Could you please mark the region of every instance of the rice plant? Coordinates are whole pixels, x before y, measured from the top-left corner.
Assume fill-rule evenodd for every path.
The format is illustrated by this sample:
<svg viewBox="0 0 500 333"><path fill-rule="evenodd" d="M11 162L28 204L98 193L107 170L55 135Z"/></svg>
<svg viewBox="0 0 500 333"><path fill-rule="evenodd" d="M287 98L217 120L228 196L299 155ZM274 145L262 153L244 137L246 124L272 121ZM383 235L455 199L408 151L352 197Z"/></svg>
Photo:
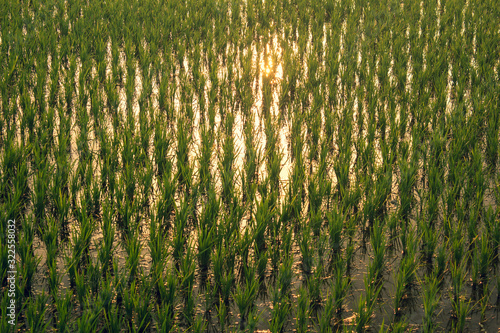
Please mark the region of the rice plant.
<svg viewBox="0 0 500 333"><path fill-rule="evenodd" d="M366 332L367 327L370 323L374 308L376 304L376 300L382 288L381 284L378 285L371 283L367 277L365 277L365 294L360 296L357 306L356 319L356 332Z"/></svg>
<svg viewBox="0 0 500 333"><path fill-rule="evenodd" d="M298 332L307 332L310 314L310 303L307 292L307 288L301 287L299 290L298 297L299 295L298 301L296 319L296 326Z"/></svg>
<svg viewBox="0 0 500 333"><path fill-rule="evenodd" d="M248 317L248 315L253 307L253 303L257 294L258 288L258 282L255 278L253 271L246 274L247 278L245 282L245 286L243 287L239 285L236 286L236 290L233 294L234 301L238 308L240 316L239 326L241 331L245 328Z"/></svg>
<svg viewBox="0 0 500 333"><path fill-rule="evenodd" d="M424 290L424 294L423 301L424 309L423 328L424 332L432 332L437 329L435 321L433 318L438 307L440 297L438 294L439 291L438 286L438 281L436 276L425 276L425 284L429 287Z"/></svg>

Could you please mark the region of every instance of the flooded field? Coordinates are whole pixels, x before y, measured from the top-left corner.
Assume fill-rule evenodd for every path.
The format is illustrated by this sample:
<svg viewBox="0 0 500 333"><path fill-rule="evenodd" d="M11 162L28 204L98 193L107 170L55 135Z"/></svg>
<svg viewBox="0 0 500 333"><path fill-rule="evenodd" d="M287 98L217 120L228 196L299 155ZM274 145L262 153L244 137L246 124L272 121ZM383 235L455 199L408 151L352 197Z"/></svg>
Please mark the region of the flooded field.
<svg viewBox="0 0 500 333"><path fill-rule="evenodd" d="M1 301L0 332L157 332L497 332L500 325L500 271L498 254L500 243L499 95L500 9L494 0L417 1L303 0L53 1L7 1L0 9L0 253Z"/></svg>

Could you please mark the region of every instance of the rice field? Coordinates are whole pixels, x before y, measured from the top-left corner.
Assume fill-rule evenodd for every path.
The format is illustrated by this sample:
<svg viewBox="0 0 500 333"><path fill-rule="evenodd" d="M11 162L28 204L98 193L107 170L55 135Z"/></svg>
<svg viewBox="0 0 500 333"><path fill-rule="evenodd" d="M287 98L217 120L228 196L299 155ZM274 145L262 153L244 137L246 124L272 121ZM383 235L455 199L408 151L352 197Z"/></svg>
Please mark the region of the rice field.
<svg viewBox="0 0 500 333"><path fill-rule="evenodd" d="M500 205L499 135L500 131L500 8L495 0L412 1L306 0L124 0L120 1L6 0L0 7L0 222L1 332L465 332L497 332L500 325ZM15 319L10 321L8 305L15 300ZM11 239L15 239L15 262L10 257ZM10 237L9 220L15 222L15 237ZM9 277L15 267L15 284Z"/></svg>

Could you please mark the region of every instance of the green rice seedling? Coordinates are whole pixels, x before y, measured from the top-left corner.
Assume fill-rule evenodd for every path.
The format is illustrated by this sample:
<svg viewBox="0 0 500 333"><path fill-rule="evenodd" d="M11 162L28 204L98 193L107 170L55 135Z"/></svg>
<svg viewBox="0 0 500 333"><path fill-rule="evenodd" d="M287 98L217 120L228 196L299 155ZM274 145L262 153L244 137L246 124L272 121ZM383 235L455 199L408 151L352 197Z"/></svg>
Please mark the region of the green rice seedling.
<svg viewBox="0 0 500 333"><path fill-rule="evenodd" d="M215 247L213 258L212 263L213 261L212 270L213 270L214 282L215 286L220 286L221 281L224 267L223 268L225 256L225 247L224 249L221 245Z"/></svg>
<svg viewBox="0 0 500 333"><path fill-rule="evenodd" d="M491 112L489 115L487 122L488 122L486 137L486 146L485 153L488 164L490 170L495 170L497 163L498 159L499 143L498 136L500 125L500 118L497 113Z"/></svg>
<svg viewBox="0 0 500 333"><path fill-rule="evenodd" d="M77 271L75 273L75 292L79 302L80 308L83 311L87 294L89 293L86 282L86 277L84 273L81 273Z"/></svg>
<svg viewBox="0 0 500 333"><path fill-rule="evenodd" d="M437 193L442 192L442 184L440 181L437 169L434 165L431 169L429 179L429 184L430 192L428 197L427 208L428 218L430 222L431 226L433 226L437 217L438 213L438 207L439 203L438 200L439 198ZM433 187L438 187L439 185L439 189L433 189ZM432 184L434 183L438 183L440 185Z"/></svg>
<svg viewBox="0 0 500 333"><path fill-rule="evenodd" d="M192 245L188 244L184 255L181 261L180 269L178 270L179 284L180 291L184 293L188 293L192 290L194 279L194 273L195 267L194 258L192 252Z"/></svg>
<svg viewBox="0 0 500 333"><path fill-rule="evenodd" d="M191 134L188 134L189 130L183 121L179 117L177 124L177 148L176 152L177 164L177 173L176 177L178 181L179 186L183 186L187 189L191 188L192 184L192 171L188 156L189 148L191 141Z"/></svg>
<svg viewBox="0 0 500 333"><path fill-rule="evenodd" d="M55 214L56 216L63 226L66 224L68 218L70 205L70 201L69 196L67 193L67 186L68 178L67 174L65 175L61 175L61 184L58 185L56 190L56 185L54 186L54 190L55 194L53 194L54 198L55 210ZM65 165L64 161L62 165Z"/></svg>
<svg viewBox="0 0 500 333"><path fill-rule="evenodd" d="M256 307L255 307L251 309L248 316L248 320L247 323L246 328L250 333L256 332L257 325L259 324L260 318L263 312L264 311L258 312L256 311L258 311Z"/></svg>
<svg viewBox="0 0 500 333"><path fill-rule="evenodd" d="M134 303L134 310L136 314L137 332L143 332L148 331L152 323L152 318L150 306L150 292L151 288L148 287L148 282L144 282L142 288L139 288L138 293L138 297L133 299Z"/></svg>
<svg viewBox="0 0 500 333"><path fill-rule="evenodd" d="M302 260L301 267L304 273L309 274L312 272L313 260L313 255L312 250L310 246L311 242L311 238L310 231L309 227L302 230L301 235L299 241L299 246L302 256Z"/></svg>
<svg viewBox="0 0 500 333"><path fill-rule="evenodd" d="M103 206L102 227L103 237L103 241L100 246L98 251L98 258L102 268L102 273L104 275L111 271L111 266L113 258L113 253L114 247L113 245L115 233L115 228L112 223L111 208L112 204L106 199L105 203Z"/></svg>
<svg viewBox="0 0 500 333"><path fill-rule="evenodd" d="M34 181L35 182L33 190L33 195L32 199L34 210L35 216L37 219L38 223L43 223L45 219L45 207L47 207L48 196L47 195L48 190L46 181L48 169L42 167L37 173L36 177Z"/></svg>
<svg viewBox="0 0 500 333"><path fill-rule="evenodd" d="M374 281L379 281L382 277L384 269L385 263L385 226L381 221L375 220L372 230L371 241L373 252L373 259L369 266L369 272L370 278Z"/></svg>
<svg viewBox="0 0 500 333"><path fill-rule="evenodd" d="M246 228L242 236L239 237L238 248L238 253L241 259L241 263L239 271L239 275L242 282L246 279L246 272L248 269L248 264L249 266L248 259L250 247L250 246L254 239L250 234L248 228Z"/></svg>
<svg viewBox="0 0 500 333"><path fill-rule="evenodd" d="M285 324L289 314L291 310L291 306L288 301L284 300L275 304L272 309L271 314L270 331L274 333L283 332L285 328Z"/></svg>
<svg viewBox="0 0 500 333"><path fill-rule="evenodd" d="M329 293L326 297L324 296L322 297L326 300L324 308L320 318L319 319L319 331L325 333L329 333L333 332L331 322L334 317L334 301L333 296Z"/></svg>
<svg viewBox="0 0 500 333"><path fill-rule="evenodd" d="M395 318L399 319L401 312L404 300L411 296L407 294L410 292L415 280L416 276L416 270L418 265L415 259L414 254L407 254L401 261L399 270L394 274L394 278L396 282L396 289L394 301L394 310Z"/></svg>
<svg viewBox="0 0 500 333"><path fill-rule="evenodd" d="M198 231L198 258L199 266L202 271L207 271L210 263L213 245L214 245L214 238L216 230L215 227L210 228L206 227L200 227Z"/></svg>
<svg viewBox="0 0 500 333"><path fill-rule="evenodd" d="M260 282L264 280L267 267L268 259L268 251L264 251L263 253L259 253L257 248L255 252L256 254L256 266L257 274L259 278Z"/></svg>
<svg viewBox="0 0 500 333"><path fill-rule="evenodd" d="M341 148L341 153L339 154L339 158L335 160L333 167L338 181L337 190L339 198L343 198L348 190L349 182L350 163L351 157L351 151L348 146L346 142ZM350 139L348 138L345 140L347 141Z"/></svg>
<svg viewBox="0 0 500 333"><path fill-rule="evenodd" d="M293 237L292 232L293 234L293 229L284 227L282 229L283 236L281 237L282 241L280 248L280 249L282 253L281 257L285 259L283 262L286 262L286 258L289 258L291 254L292 248L292 243Z"/></svg>
<svg viewBox="0 0 500 333"><path fill-rule="evenodd" d="M97 298L96 305L97 308L101 308L103 312L103 316L111 311L112 301L114 297L115 289L112 283L112 279L107 277L108 278L102 279L99 283L99 287L98 296L96 293Z"/></svg>
<svg viewBox="0 0 500 333"><path fill-rule="evenodd" d="M486 313L489 307L489 299L490 299L493 292L494 291L490 291L489 283L484 283L481 298L479 302L479 305L481 317L481 323L485 323L487 319L486 318Z"/></svg>
<svg viewBox="0 0 500 333"><path fill-rule="evenodd" d="M285 257L282 263L279 268L278 279L278 284L280 288L282 294L288 296L291 291L291 288L293 276L293 272L292 268L293 264L293 258L291 257Z"/></svg>
<svg viewBox="0 0 500 333"><path fill-rule="evenodd" d="M167 272L165 280L166 281L165 288L160 288L160 303L162 303L164 307L166 306L170 306L170 310L169 314L173 319L174 313L173 311L175 303L175 297L177 293L177 289L178 283L177 278L175 274L171 272Z"/></svg>
<svg viewBox="0 0 500 333"><path fill-rule="evenodd" d="M439 280L441 285L443 275L444 275L446 268L447 255L446 251L447 247L446 244L442 244L438 246L436 259L437 263L435 267L435 273Z"/></svg>
<svg viewBox="0 0 500 333"><path fill-rule="evenodd" d="M183 316L188 324L192 324L194 319L194 306L195 308L193 291L195 272L195 265L194 258L191 252L192 250L192 246L188 244L185 255L181 261L179 273L179 285L180 291L183 296L184 303L183 312Z"/></svg>
<svg viewBox="0 0 500 333"><path fill-rule="evenodd" d="M370 282L366 275L364 279L365 283L365 294L361 294L357 305L356 318L356 332L365 332L369 324L370 324L376 301L381 290L383 285L382 284L376 285Z"/></svg>
<svg viewBox="0 0 500 333"><path fill-rule="evenodd" d="M298 231L302 227L302 223L300 221L302 214L302 203L304 198L305 192L303 186L303 182L305 181L305 177L303 169L299 170L304 165L297 162L294 166L292 177L291 191L289 191L290 195L291 218L294 223L295 221L295 231Z"/></svg>
<svg viewBox="0 0 500 333"><path fill-rule="evenodd" d="M58 273L57 268L55 264L53 264L49 266L48 282L49 286L49 291L52 296L55 301L56 301L59 288L62 278L60 274Z"/></svg>
<svg viewBox="0 0 500 333"><path fill-rule="evenodd" d="M220 331L222 332L226 332L226 328L228 317L228 310L226 305L222 298L219 298L219 302L216 306L217 314L218 320L219 318Z"/></svg>
<svg viewBox="0 0 500 333"><path fill-rule="evenodd" d="M413 160L409 162L406 161L406 157L401 158L399 162L401 177L399 187L400 201L400 216L404 221L408 221L409 215L412 209L414 202L413 191L416 181L417 167L414 163ZM407 150L403 150L403 156L406 154Z"/></svg>
<svg viewBox="0 0 500 333"><path fill-rule="evenodd" d="M1 187L3 192L0 198L4 204L8 202L14 205L10 209L11 211L15 207L21 203L18 203L21 199L16 188L17 178L27 178L27 168L25 164L24 169L23 175L18 175L17 166L20 162L22 155L21 153L17 153L17 149L12 147L12 144L8 144L6 148L4 148L4 155L7 155L2 158L2 162L5 167L7 171L3 171L1 179ZM14 218L17 216L8 216L8 218ZM26 179L25 179L23 183L26 183ZM10 170L7 168L11 168Z"/></svg>
<svg viewBox="0 0 500 333"><path fill-rule="evenodd" d="M163 303L161 307L157 304L157 313L159 317L158 323L159 329L163 332L169 332L173 329L175 322L175 311L174 309L175 305L174 303L177 279L170 273L167 278L168 291L166 294L167 297L162 297Z"/></svg>
<svg viewBox="0 0 500 333"><path fill-rule="evenodd" d="M332 294L334 301L334 307L337 318L340 318L343 310L343 305L345 297L346 298L348 290L350 286L351 280L344 276L346 268L342 260L338 259L340 260L336 264L334 282L332 285Z"/></svg>
<svg viewBox="0 0 500 333"><path fill-rule="evenodd" d="M1 239L0 258L0 271L1 285L2 287L6 286L7 282L7 273L10 269L9 270L9 253L8 251L9 247L3 245L9 242L2 239ZM5 232L3 228L0 231L3 234L7 234L7 230ZM10 260L12 260L11 256Z"/></svg>
<svg viewBox="0 0 500 333"><path fill-rule="evenodd" d="M457 227L456 230L453 231L453 235L451 237L448 242L449 242L448 246L451 250L452 254L452 262L453 264L458 265L463 261L465 255L464 250L464 238L462 237L461 228Z"/></svg>
<svg viewBox="0 0 500 333"><path fill-rule="evenodd" d="M271 234L271 239L276 239L277 241L271 244L270 248L267 254L271 261L272 273L277 271L281 261L283 257L282 256L283 254L281 250L282 242L281 238L282 236L280 231L274 231L272 236ZM276 221L276 222L275 226L282 223L280 222L282 221ZM277 229L278 228L282 229L282 227L278 225ZM276 217L277 220L280 217Z"/></svg>
<svg viewBox="0 0 500 333"><path fill-rule="evenodd" d="M21 107L23 111L23 117L21 121L22 135L24 138L24 129L28 128L28 141L31 145L35 143L35 135L34 130L35 125L36 111L33 105L27 92L24 92L21 96Z"/></svg>
<svg viewBox="0 0 500 333"><path fill-rule="evenodd" d="M458 300L459 302L460 295L462 291L465 278L466 272L465 262L460 262L458 263L452 263L450 267L451 279L452 290L453 302L457 305L459 305Z"/></svg>
<svg viewBox="0 0 500 333"><path fill-rule="evenodd" d="M238 248L238 243L241 237L242 224L242 220L246 210L246 207L239 201L237 197L233 197L231 206L226 214L225 213L217 229L218 231L218 239L219 245L224 244L225 248ZM226 268L229 270L233 269L235 265L235 256L226 256ZM251 241L249 237L247 246L249 246ZM213 220L214 221L218 220L214 215ZM221 205L217 204L218 208ZM215 193L214 198L215 200Z"/></svg>
<svg viewBox="0 0 500 333"><path fill-rule="evenodd" d="M59 332L69 332L69 326L68 324L70 319L71 313L71 307L72 303L71 300L73 295L70 290L67 290L65 295L55 299L56 315L57 321L55 327Z"/></svg>
<svg viewBox="0 0 500 333"><path fill-rule="evenodd" d="M203 228L208 229L215 227L216 223L221 212L221 203L214 188L210 185L208 185L206 196L206 200L204 203L203 209L200 215L199 220L199 227ZM233 228L231 221L233 222L230 218L225 222L229 222L223 227L227 227L226 230L228 232L234 232L230 229ZM233 209L231 212L232 213L236 212ZM233 205L231 209L235 208Z"/></svg>
<svg viewBox="0 0 500 333"><path fill-rule="evenodd" d="M268 165L267 164L268 170L268 177L271 188L274 193L278 193L280 191L281 187L280 182L280 178L281 168L283 156L281 152L272 152L274 153L270 154Z"/></svg>
<svg viewBox="0 0 500 333"><path fill-rule="evenodd" d="M193 325L191 327L190 331L199 333L204 332L206 331L208 323L205 321L201 315L198 315L194 321Z"/></svg>
<svg viewBox="0 0 500 333"><path fill-rule="evenodd" d="M374 194L368 188L375 186L367 176L366 195L365 193L366 198L366 202L363 208L363 225L365 228L363 235L362 246L365 247L367 239L369 235L369 230L372 226L375 218L376 203L374 201Z"/></svg>
<svg viewBox="0 0 500 333"><path fill-rule="evenodd" d="M423 294L423 305L424 309L423 326L423 331L427 333L428 332L434 332L436 329L436 325L434 317L435 313L438 308L440 299L439 292L439 281L436 275L425 276L425 286Z"/></svg>
<svg viewBox="0 0 500 333"><path fill-rule="evenodd" d="M311 228L315 237L319 237L323 220L322 214L320 210L312 212L310 212L309 221L310 228Z"/></svg>
<svg viewBox="0 0 500 333"><path fill-rule="evenodd" d="M265 237L266 230L269 225L271 225L271 221L275 212L271 210L270 204L270 200L267 198L259 203L256 210L253 221L254 222L253 229L253 236L255 241L255 245L259 252L259 253L263 251L267 248Z"/></svg>
<svg viewBox="0 0 500 333"><path fill-rule="evenodd" d="M153 217L150 224L150 235L148 245L151 257L151 271L153 275L153 281L158 281L162 277L165 259L167 255L167 249L165 246L165 235L160 228L160 221Z"/></svg>
<svg viewBox="0 0 500 333"><path fill-rule="evenodd" d="M123 171L123 178L120 178L120 182L124 189L125 199L125 203L126 207L131 206L135 203L135 198L137 191L137 187L136 176L138 176L135 171L134 164L130 163L125 163ZM126 158L132 160L132 156Z"/></svg>
<svg viewBox="0 0 500 333"><path fill-rule="evenodd" d="M127 325L129 330L133 330L134 306L136 302L136 298L138 297L137 290L136 279L130 285L127 291L123 285L119 285L120 291L121 296L122 294L123 300L123 304L127 320Z"/></svg>
<svg viewBox="0 0 500 333"><path fill-rule="evenodd" d="M220 286L221 290L221 296L224 301L227 304L225 305L229 304L229 298L235 282L234 272L230 271L229 272L225 271L222 277Z"/></svg>
<svg viewBox="0 0 500 333"><path fill-rule="evenodd" d="M456 208L456 204L461 188L458 184L453 184L453 186L448 187L446 193L445 199L446 205L446 213L445 211L446 216L453 216L454 213ZM457 173L459 172L457 171L453 171Z"/></svg>
<svg viewBox="0 0 500 333"><path fill-rule="evenodd" d="M428 223L422 220L421 225L423 230L422 239L422 255L428 265L432 265L432 259L437 247L438 239L438 234L436 230Z"/></svg>
<svg viewBox="0 0 500 333"><path fill-rule="evenodd" d="M216 286L211 284L210 281L202 281L201 283L201 287L205 288L204 293L204 317L207 321L211 321L211 316L212 310L216 307L217 303L217 299L219 299L218 290Z"/></svg>
<svg viewBox="0 0 500 333"><path fill-rule="evenodd" d="M222 146L222 157L219 158L219 169L221 174L222 182L222 196L226 204L229 203L228 199L233 196L232 190L234 179L234 174L233 165L235 157L234 138L233 132L234 116L231 112L226 117L224 126L225 134Z"/></svg>
<svg viewBox="0 0 500 333"><path fill-rule="evenodd" d="M259 284L254 275L253 269L250 269L250 272L246 274L246 278L245 287L242 287L239 285L236 286L236 291L233 295L233 298L238 308L240 315L240 322L239 326L241 330L245 329L248 314L253 305L254 300L257 295Z"/></svg>
<svg viewBox="0 0 500 333"><path fill-rule="evenodd" d="M244 189L243 196L244 194L244 201L248 200L253 201L255 193L255 181L257 176L257 172L260 159L260 153L256 148L254 143L255 141L254 136L253 119L249 115L250 119L246 119L244 126L245 136L245 156L244 173L245 177L241 179L244 180L244 184L241 185Z"/></svg>
<svg viewBox="0 0 500 333"><path fill-rule="evenodd" d="M390 240L391 244L392 246L393 244L393 243L396 239L397 232L397 228L399 220L397 214L390 214L388 218L387 225L389 232L391 236Z"/></svg>
<svg viewBox="0 0 500 333"><path fill-rule="evenodd" d="M126 239L125 247L127 254L126 264L129 271L129 282L133 281L138 273L139 264L140 258L140 254L142 247L142 242L140 241L137 233Z"/></svg>
<svg viewBox="0 0 500 333"><path fill-rule="evenodd" d="M169 175L172 167L170 160L167 158L172 141L169 133L165 129L165 124L157 120L155 125L155 129L153 139L154 153L154 157L156 165L156 172L159 178L162 179L164 174ZM160 94L161 97L161 91Z"/></svg>
<svg viewBox="0 0 500 333"><path fill-rule="evenodd" d="M498 261L498 250L500 246L500 223L497 223L494 218L495 214L493 208L489 207L486 211L485 218L486 233L487 233L489 241L489 246L491 250L491 259L495 266Z"/></svg>
<svg viewBox="0 0 500 333"><path fill-rule="evenodd" d="M79 261L74 261L79 268L81 264L88 259L89 250L92 234L93 234L95 225L92 217L88 215L86 208L86 204L83 202L81 207L77 207L77 210L75 214L78 221L79 221L80 227L78 233L76 230L72 235L73 259L82 259Z"/></svg>
<svg viewBox="0 0 500 333"><path fill-rule="evenodd" d="M262 79L262 114L264 119L270 119L270 111L272 99L272 92L271 81L269 77L265 75Z"/></svg>
<svg viewBox="0 0 500 333"><path fill-rule="evenodd" d="M476 242L480 242L479 245L473 248L471 256L472 258L471 277L473 285L474 290L478 285L482 285L487 282L487 275L491 261L491 257L489 245L485 235L484 235L479 239L476 238Z"/></svg>
<svg viewBox="0 0 500 333"><path fill-rule="evenodd" d="M88 285L93 295L97 295L99 291L99 283L101 276L101 271L99 266L98 263L93 263L95 262L91 261L87 264L86 271L88 281Z"/></svg>
<svg viewBox="0 0 500 333"><path fill-rule="evenodd" d="M405 321L407 320L405 319L402 320L394 323L384 332L392 332L397 333L395 332L401 333L406 332L408 331L409 323ZM383 324L380 330L382 333L383 329Z"/></svg>
<svg viewBox="0 0 500 333"><path fill-rule="evenodd" d="M105 323L105 327L108 332L120 332L123 326L123 317L118 310L117 306L113 305L110 309L109 311L105 311L104 313Z"/></svg>
<svg viewBox="0 0 500 333"><path fill-rule="evenodd" d="M466 302L464 298L460 298L457 300L452 300L452 307L456 316L456 321L452 321L452 331L457 332L465 332L466 318L470 313L472 311L473 307L470 301Z"/></svg>
<svg viewBox="0 0 500 333"><path fill-rule="evenodd" d="M321 266L325 265L325 252L327 251L329 242L328 239L328 235L324 234L320 234L318 238L318 243L317 247L318 251L318 265Z"/></svg>
<svg viewBox="0 0 500 333"><path fill-rule="evenodd" d="M307 289L301 286L298 291L298 302L297 307L296 322L297 332L307 332L308 325L309 321L310 311L310 301L308 296Z"/></svg>
<svg viewBox="0 0 500 333"><path fill-rule="evenodd" d="M291 310L291 304L288 298L282 294L278 287L273 291L272 300L273 306L271 311L270 330L271 332L276 333L283 332L284 330L287 319Z"/></svg>
<svg viewBox="0 0 500 333"><path fill-rule="evenodd" d="M321 296L321 288L323 277L323 267L318 264L312 276L307 279L307 284L308 292L311 304L311 308L314 310L318 309L322 301Z"/></svg>
<svg viewBox="0 0 500 333"><path fill-rule="evenodd" d="M199 163L199 168L198 172L199 176L199 182L202 190L208 191L208 188L212 178L210 170L212 153L213 145L215 140L209 131L206 125L202 125L200 132L202 144L201 145L201 151L198 159Z"/></svg>
<svg viewBox="0 0 500 333"><path fill-rule="evenodd" d="M40 230L39 231L42 236L44 242L47 250L46 260L48 269L55 265L55 263L57 252L57 238L59 226L55 219L49 218L47 222L47 230L42 230L39 226Z"/></svg>
<svg viewBox="0 0 500 333"><path fill-rule="evenodd" d="M391 193L392 185L392 168L388 166L383 166L377 173L377 179L375 184L374 195L373 202L374 200L374 216L380 220L380 221L384 221L387 213L387 209L386 204L389 197Z"/></svg>
<svg viewBox="0 0 500 333"><path fill-rule="evenodd" d="M12 168L12 172L8 172L4 173L4 177L3 183L6 188L2 193L12 193L7 195L7 219L19 219L21 215L25 210L29 203L30 193L30 188L28 183L29 177L28 165L26 161L24 161L21 153L14 153L15 156L12 162L6 161L10 157L6 157L3 162L6 169ZM10 179L9 173L14 174L15 179ZM10 187L13 188L13 192L6 189ZM5 196L3 194L0 198Z"/></svg>
<svg viewBox="0 0 500 333"><path fill-rule="evenodd" d="M151 196L153 189L153 179L154 175L152 163L147 158L144 163L145 165L144 170L140 172L140 178L142 178L142 183L140 187L140 194L141 192L140 200L138 204L142 208L146 209L150 208ZM98 187L94 185L93 190L94 190L93 195L94 209L98 212L99 205L98 196L95 189L98 189Z"/></svg>
<svg viewBox="0 0 500 333"><path fill-rule="evenodd" d="M161 222L165 230L170 229L171 225L170 217L176 208L174 197L175 191L175 178L173 179L166 175L161 183L161 194L160 198L158 202L157 211L157 217Z"/></svg>
<svg viewBox="0 0 500 333"><path fill-rule="evenodd" d="M33 301L28 303L26 311L27 324L31 331L40 332L46 332L49 322L45 320L46 314L46 305L49 301L47 297L43 291L42 294L37 296Z"/></svg>
<svg viewBox="0 0 500 333"><path fill-rule="evenodd" d="M28 296L30 293L32 288L33 278L41 259L37 255L32 252L33 240L32 236L27 236L32 232L27 231L23 235L19 240L18 246L16 248L20 258L21 266L19 274L23 278L19 282L20 288L24 296ZM28 241L31 237L31 239L28 243Z"/></svg>
<svg viewBox="0 0 500 333"><path fill-rule="evenodd" d="M188 201L189 200L185 198L181 203L179 208L176 207L175 220L174 222L175 224L174 236L172 241L173 251L173 257L178 265L179 261L180 262L187 240L184 234L185 229L187 225L190 207Z"/></svg>
<svg viewBox="0 0 500 333"><path fill-rule="evenodd" d="M100 311L96 313L93 309L86 309L81 316L81 317L76 320L75 326L72 330L77 331L82 333L86 332L90 333L91 332L95 332L98 318L99 314Z"/></svg>

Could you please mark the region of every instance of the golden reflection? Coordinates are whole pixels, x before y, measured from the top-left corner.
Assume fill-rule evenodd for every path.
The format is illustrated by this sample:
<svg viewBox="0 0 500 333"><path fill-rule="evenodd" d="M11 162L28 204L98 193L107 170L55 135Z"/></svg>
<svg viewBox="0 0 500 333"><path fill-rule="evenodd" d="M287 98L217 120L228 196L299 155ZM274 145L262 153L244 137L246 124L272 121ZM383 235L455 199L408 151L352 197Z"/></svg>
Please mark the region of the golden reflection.
<svg viewBox="0 0 500 333"><path fill-rule="evenodd" d="M271 54L273 55L262 55L260 61L260 65L259 67L263 77L269 78L274 82L279 82L282 78L283 74L282 72L283 70L276 53Z"/></svg>
<svg viewBox="0 0 500 333"><path fill-rule="evenodd" d="M273 71L273 65L272 58L268 58L267 65L264 66L264 72L268 77Z"/></svg>

